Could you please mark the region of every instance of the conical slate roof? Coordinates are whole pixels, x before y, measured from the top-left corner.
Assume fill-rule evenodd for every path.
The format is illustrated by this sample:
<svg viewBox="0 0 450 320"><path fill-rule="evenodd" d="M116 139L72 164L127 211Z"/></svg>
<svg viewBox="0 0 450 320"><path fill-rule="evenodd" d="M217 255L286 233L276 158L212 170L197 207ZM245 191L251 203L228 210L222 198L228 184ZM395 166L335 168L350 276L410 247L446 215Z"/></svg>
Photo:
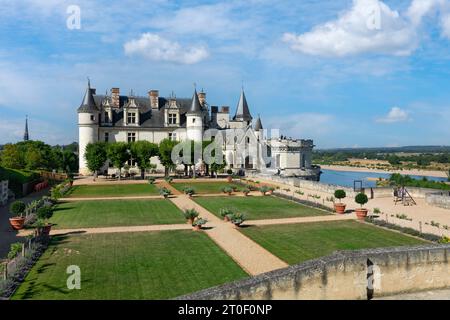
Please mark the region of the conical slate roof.
<svg viewBox="0 0 450 320"><path fill-rule="evenodd" d="M237 108L236 113L233 119L236 120L247 121L251 121L252 119L247 102L244 91L242 89L241 94Z"/></svg>
<svg viewBox="0 0 450 320"><path fill-rule="evenodd" d="M263 128L260 117L258 114L258 118L255 125L254 129L255 131L259 131L263 129Z"/></svg>
<svg viewBox="0 0 450 320"><path fill-rule="evenodd" d="M90 86L90 81L88 81L88 86L82 102L78 110L79 113L83 113L83 112L87 113L95 111L98 111L98 109L93 96L91 87Z"/></svg>
<svg viewBox="0 0 450 320"><path fill-rule="evenodd" d="M202 109L201 106L196 89L195 90L192 99L192 103L190 108L188 111L188 113L201 113Z"/></svg>

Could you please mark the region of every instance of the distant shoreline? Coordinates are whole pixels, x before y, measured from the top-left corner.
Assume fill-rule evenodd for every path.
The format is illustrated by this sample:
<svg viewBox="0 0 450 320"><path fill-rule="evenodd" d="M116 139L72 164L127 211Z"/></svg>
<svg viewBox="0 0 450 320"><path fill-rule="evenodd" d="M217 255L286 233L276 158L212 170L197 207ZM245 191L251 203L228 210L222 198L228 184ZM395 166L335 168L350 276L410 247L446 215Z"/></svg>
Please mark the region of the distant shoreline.
<svg viewBox="0 0 450 320"><path fill-rule="evenodd" d="M447 174L443 171L429 170L408 169L402 170L393 170L391 171L375 169L356 167L347 166L327 165L321 165L322 169L328 170L352 172L358 172L379 173L388 174L399 173L405 175L423 176L427 176L441 178L447 178Z"/></svg>

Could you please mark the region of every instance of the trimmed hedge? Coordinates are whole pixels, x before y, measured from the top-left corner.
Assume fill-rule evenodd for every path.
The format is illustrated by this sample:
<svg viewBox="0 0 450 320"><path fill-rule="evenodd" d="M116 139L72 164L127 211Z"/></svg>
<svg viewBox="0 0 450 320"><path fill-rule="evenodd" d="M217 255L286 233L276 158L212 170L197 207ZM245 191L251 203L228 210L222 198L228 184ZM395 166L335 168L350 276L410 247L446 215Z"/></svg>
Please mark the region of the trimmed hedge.
<svg viewBox="0 0 450 320"><path fill-rule="evenodd" d="M24 170L12 169L0 167L0 180L9 180L9 187L15 194L17 198L23 195L23 184L34 181L40 177L39 173L34 171Z"/></svg>

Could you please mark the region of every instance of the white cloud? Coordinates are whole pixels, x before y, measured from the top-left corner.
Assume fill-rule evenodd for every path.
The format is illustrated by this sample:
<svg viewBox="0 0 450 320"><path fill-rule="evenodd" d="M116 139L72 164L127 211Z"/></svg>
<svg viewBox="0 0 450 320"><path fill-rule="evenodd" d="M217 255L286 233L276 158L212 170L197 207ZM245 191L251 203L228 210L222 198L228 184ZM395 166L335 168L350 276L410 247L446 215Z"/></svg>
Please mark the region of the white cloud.
<svg viewBox="0 0 450 320"><path fill-rule="evenodd" d="M309 32L298 35L291 33L285 33L282 40L289 44L292 50L312 55L329 56L336 56L340 57L364 53L385 54L399 56L409 55L418 47L419 39L416 28L412 27L411 22L400 15L397 11L393 10L380 0L354 0L351 9L341 14L337 20L324 23L315 27ZM424 11L417 8L411 13L417 20Z"/></svg>
<svg viewBox="0 0 450 320"><path fill-rule="evenodd" d="M265 120L268 124L264 126L269 129L279 129L281 135L291 136L294 138L314 138L321 137L326 133L328 133L333 126L332 125L335 116L329 114L311 113L300 113L287 116L276 117L276 116L265 117L266 120L263 119L263 126Z"/></svg>
<svg viewBox="0 0 450 320"><path fill-rule="evenodd" d="M375 122L384 123L395 123L408 121L410 119L409 116L408 112L398 107L393 107L385 117L378 118Z"/></svg>
<svg viewBox="0 0 450 320"><path fill-rule="evenodd" d="M443 15L441 19L442 35L447 38L450 39L450 12L449 14Z"/></svg>
<svg viewBox="0 0 450 320"><path fill-rule="evenodd" d="M171 41L164 38L159 35L151 33L143 33L139 39L132 40L124 44L125 53L128 55L140 55L148 59L156 61L162 61L173 62L183 64L194 64L206 59L209 55L208 50L203 46L189 46L183 47L177 42Z"/></svg>

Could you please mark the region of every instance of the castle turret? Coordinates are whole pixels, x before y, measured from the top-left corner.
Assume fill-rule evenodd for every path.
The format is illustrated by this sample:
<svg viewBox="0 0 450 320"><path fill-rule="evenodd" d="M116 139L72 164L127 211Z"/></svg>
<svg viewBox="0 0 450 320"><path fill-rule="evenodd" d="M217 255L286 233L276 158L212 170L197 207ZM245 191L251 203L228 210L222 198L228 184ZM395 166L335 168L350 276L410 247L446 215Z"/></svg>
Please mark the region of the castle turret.
<svg viewBox="0 0 450 320"><path fill-rule="evenodd" d="M247 101L245 95L244 90L242 89L239 101L237 106L236 113L233 119L233 120L247 122L247 124L251 122L252 118L252 117L250 113Z"/></svg>
<svg viewBox="0 0 450 320"><path fill-rule="evenodd" d="M259 114L258 117L254 127L255 134L258 140L262 140L263 128L261 120Z"/></svg>
<svg viewBox="0 0 450 320"><path fill-rule="evenodd" d="M90 174L85 158L84 158L86 146L90 143L98 142L98 133L100 112L95 102L93 95L95 90L90 87L90 81L88 81L88 86L82 102L78 110L79 143L79 170L80 174L85 175Z"/></svg>
<svg viewBox="0 0 450 320"><path fill-rule="evenodd" d="M196 89L193 95L192 103L190 108L186 114L186 123L187 137L189 140L193 140L198 142L202 142L203 132L203 126L202 109L200 101Z"/></svg>

